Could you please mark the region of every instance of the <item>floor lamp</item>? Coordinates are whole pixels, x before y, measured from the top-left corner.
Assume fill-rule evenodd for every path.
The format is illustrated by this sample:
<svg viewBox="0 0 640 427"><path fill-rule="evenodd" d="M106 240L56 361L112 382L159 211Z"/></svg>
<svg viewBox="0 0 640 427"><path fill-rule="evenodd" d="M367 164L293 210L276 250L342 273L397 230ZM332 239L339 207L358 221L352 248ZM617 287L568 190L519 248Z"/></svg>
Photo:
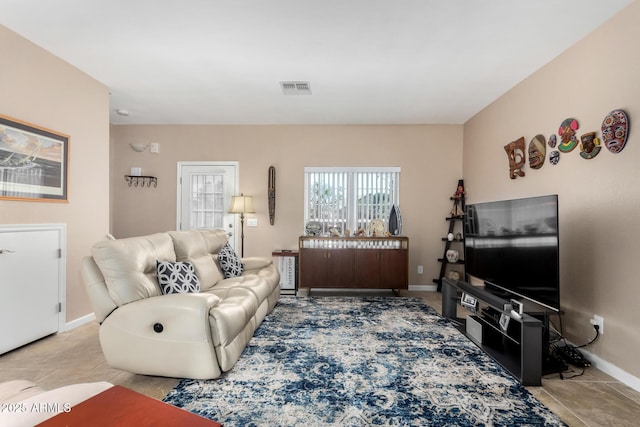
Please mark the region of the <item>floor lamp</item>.
<svg viewBox="0 0 640 427"><path fill-rule="evenodd" d="M240 214L241 224L241 257L244 257L244 213L255 213L253 206L252 196L244 196L241 192L241 196L232 196L231 205L229 213Z"/></svg>

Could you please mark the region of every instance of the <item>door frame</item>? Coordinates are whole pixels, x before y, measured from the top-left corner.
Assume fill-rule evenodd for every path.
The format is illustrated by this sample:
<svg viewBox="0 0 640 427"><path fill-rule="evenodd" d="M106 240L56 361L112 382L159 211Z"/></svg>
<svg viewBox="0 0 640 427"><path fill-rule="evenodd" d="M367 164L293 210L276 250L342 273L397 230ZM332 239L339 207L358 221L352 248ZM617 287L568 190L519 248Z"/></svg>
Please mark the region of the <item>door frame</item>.
<svg viewBox="0 0 640 427"><path fill-rule="evenodd" d="M239 190L239 161L179 161L177 164L177 174L176 183L177 187L176 212L176 230L179 230L182 217L181 211L182 207L182 185L180 180L182 176L182 170L183 166L202 166L206 167L233 166L235 171L233 195L237 195ZM238 228L238 215L234 215L233 226L233 231L232 235L229 239L234 248L238 248L238 234L236 231Z"/></svg>

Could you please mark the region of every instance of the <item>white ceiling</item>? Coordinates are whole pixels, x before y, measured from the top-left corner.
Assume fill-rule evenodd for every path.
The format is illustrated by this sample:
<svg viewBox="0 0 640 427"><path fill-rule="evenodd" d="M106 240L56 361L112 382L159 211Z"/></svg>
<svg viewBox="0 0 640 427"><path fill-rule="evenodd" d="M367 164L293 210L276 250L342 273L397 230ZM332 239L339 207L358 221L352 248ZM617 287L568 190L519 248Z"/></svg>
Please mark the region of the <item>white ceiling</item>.
<svg viewBox="0 0 640 427"><path fill-rule="evenodd" d="M0 0L0 23L70 63L110 87L111 124L397 124L462 123L622 9L634 0L202 0ZM279 83L285 80L310 81L312 95L284 96ZM122 118L114 111L125 108L131 115Z"/></svg>

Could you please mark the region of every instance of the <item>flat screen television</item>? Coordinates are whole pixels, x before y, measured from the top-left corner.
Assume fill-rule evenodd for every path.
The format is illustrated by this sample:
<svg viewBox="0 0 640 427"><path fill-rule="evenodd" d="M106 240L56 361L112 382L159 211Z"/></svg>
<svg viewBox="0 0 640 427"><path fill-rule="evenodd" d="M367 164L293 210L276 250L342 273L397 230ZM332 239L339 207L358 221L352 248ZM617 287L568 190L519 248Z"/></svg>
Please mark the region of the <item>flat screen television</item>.
<svg viewBox="0 0 640 427"><path fill-rule="evenodd" d="M484 282L486 290L507 299L525 299L552 310L560 312L559 275L558 195L536 197L471 204L465 206L464 227L464 256L466 273L469 281L479 280Z"/></svg>

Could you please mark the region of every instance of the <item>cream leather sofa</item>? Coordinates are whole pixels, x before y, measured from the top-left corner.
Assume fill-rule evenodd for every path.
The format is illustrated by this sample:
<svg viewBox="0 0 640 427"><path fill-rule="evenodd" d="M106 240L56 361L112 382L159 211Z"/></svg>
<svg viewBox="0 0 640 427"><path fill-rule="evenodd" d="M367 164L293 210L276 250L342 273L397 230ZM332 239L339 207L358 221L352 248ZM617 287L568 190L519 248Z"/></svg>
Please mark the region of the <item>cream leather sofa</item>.
<svg viewBox="0 0 640 427"><path fill-rule="evenodd" d="M100 323L99 336L102 349L108 363L113 367L140 374L182 378L205 379L216 378L233 367L259 325L276 304L280 294L278 270L268 258L243 258L244 270L241 276L225 279L216 256L228 240L223 230L190 230L154 234L145 236L101 241L92 247L92 256L83 258L82 276L97 318ZM178 293L163 295L157 280L156 265L157 260L174 262L190 261L200 282L200 293Z"/></svg>

